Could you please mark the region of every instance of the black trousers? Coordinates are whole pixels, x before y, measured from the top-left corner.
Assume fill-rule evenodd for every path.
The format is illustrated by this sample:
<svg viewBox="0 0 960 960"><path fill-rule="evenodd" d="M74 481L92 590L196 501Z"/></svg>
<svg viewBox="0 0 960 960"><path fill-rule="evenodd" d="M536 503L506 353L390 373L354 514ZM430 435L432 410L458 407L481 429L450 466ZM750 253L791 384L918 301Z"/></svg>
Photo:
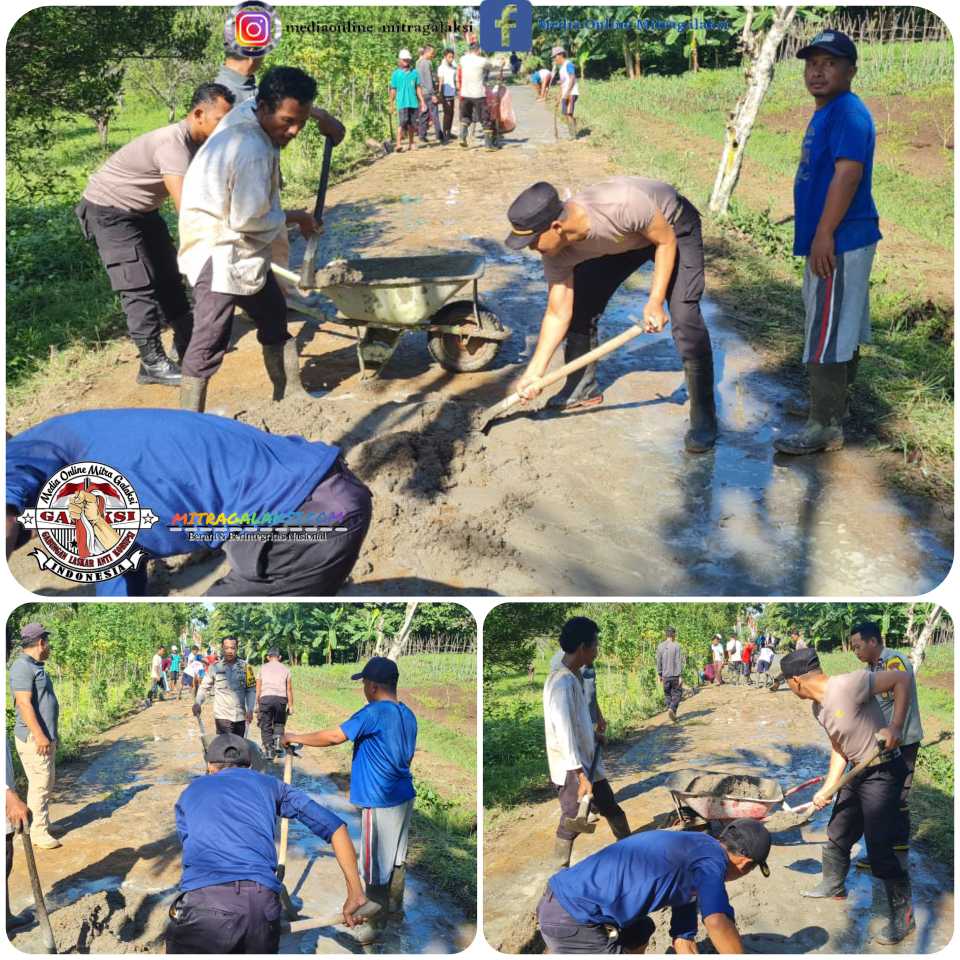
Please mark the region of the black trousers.
<svg viewBox="0 0 960 960"><path fill-rule="evenodd" d="M212 291L212 261L208 261L201 272L194 288L195 310L195 326L186 354L182 359L182 372L187 376L208 379L214 375L221 365L229 343L236 306L242 307L256 324L258 341L265 345L280 345L290 338L287 328L287 308L284 296L272 272L268 271L265 284L257 293L250 295L225 294Z"/></svg>
<svg viewBox="0 0 960 960"><path fill-rule="evenodd" d="M610 936L605 924L579 924L554 897L552 890L548 887L540 901L537 910L538 926L550 954L620 954L648 944L655 931L655 924L649 916L642 914L635 917L614 938ZM678 913L682 913L688 927L691 920L695 932L697 924L696 903L673 909L673 929L676 925Z"/></svg>
<svg viewBox="0 0 960 960"><path fill-rule="evenodd" d="M579 813L578 778L576 771L568 771L564 785L557 788L561 812L561 816L556 832L558 839L573 840L578 834L563 827L563 817L574 818ZM608 780L596 780L592 785L592 798L591 808L607 819L617 815L624 815L622 808L617 804Z"/></svg>
<svg viewBox="0 0 960 960"><path fill-rule="evenodd" d="M453 96L441 96L440 100L442 105L443 112L442 125L442 129L444 137L450 137L453 122L456 98Z"/></svg>
<svg viewBox="0 0 960 960"><path fill-rule="evenodd" d="M171 326L177 334L178 345L185 345L190 338L193 321L191 310L177 262L176 250L165 222L159 212L140 213L96 205L84 200L75 208L85 238L94 240L113 289L119 294L131 339L139 345L159 335L165 323Z"/></svg>
<svg viewBox="0 0 960 960"><path fill-rule="evenodd" d="M275 954L279 952L281 904L277 893L253 881L239 881L197 889L179 896L171 909L171 917L165 930L166 954Z"/></svg>
<svg viewBox="0 0 960 960"><path fill-rule="evenodd" d="M287 715L287 701L286 697L268 696L261 696L259 706L259 723L262 743L265 751L273 750L275 734L274 730L275 726L285 727Z"/></svg>
<svg viewBox="0 0 960 960"><path fill-rule="evenodd" d="M663 688L668 708L676 711L682 699L682 684L679 677L666 677L663 681Z"/></svg>
<svg viewBox="0 0 960 960"><path fill-rule="evenodd" d="M208 596L327 596L335 594L346 580L355 564L370 523L372 511L372 493L349 469L341 457L298 510L302 512L343 514L346 532L329 534L326 540L250 541L230 541L223 548L231 563L231 571L207 591Z"/></svg>
<svg viewBox="0 0 960 960"><path fill-rule="evenodd" d="M712 353L711 341L700 307L704 289L704 256L700 214L689 201L681 197L681 213L673 226L677 240L677 259L666 291L670 317L669 327L678 351L684 361L709 357ZM588 335L595 327L613 294L628 277L646 263L654 259L655 250L652 246L617 254L612 254L585 261L574 268L574 303L570 331Z"/></svg>
<svg viewBox="0 0 960 960"><path fill-rule="evenodd" d="M843 856L848 857L852 847L862 836L865 841L872 874L879 879L901 879L904 875L894 851L894 840L900 820L901 795L908 769L901 756L888 762L870 768L841 790L836 799L828 826L828 842L838 849Z"/></svg>
<svg viewBox="0 0 960 960"><path fill-rule="evenodd" d="M906 768L906 774L901 791L897 822L893 838L894 849L903 851L909 848L911 832L911 823L908 799L915 770L918 752L920 746L919 742L899 748Z"/></svg>
<svg viewBox="0 0 960 960"><path fill-rule="evenodd" d="M243 738L246 730L246 720L232 721L216 718L214 718L214 722L216 734L234 734Z"/></svg>
<svg viewBox="0 0 960 960"><path fill-rule="evenodd" d="M460 117L461 129L470 124L476 122L481 123L485 130L492 129L491 121L487 107L485 97L475 98L460 97Z"/></svg>

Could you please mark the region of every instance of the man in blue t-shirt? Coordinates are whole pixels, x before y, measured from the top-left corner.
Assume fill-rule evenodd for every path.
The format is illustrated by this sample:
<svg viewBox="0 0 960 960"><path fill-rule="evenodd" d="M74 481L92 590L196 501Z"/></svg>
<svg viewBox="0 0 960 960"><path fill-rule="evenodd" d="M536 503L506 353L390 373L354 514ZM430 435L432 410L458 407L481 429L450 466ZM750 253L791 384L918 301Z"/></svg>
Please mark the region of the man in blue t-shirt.
<svg viewBox="0 0 960 960"><path fill-rule="evenodd" d="M643 953L656 927L648 914L668 907L672 909L670 936L676 954L695 952L698 908L709 937L718 953L744 953L725 883L740 878L759 865L764 876L770 876L766 861L771 845L770 833L756 820L742 819L733 821L717 839L695 832L647 831L624 838L551 877L537 910L540 931L549 953Z"/></svg>
<svg viewBox="0 0 960 960"><path fill-rule="evenodd" d="M416 748L417 722L412 710L398 701L397 690L399 675L397 664L389 658L374 656L352 680L363 679L363 692L368 704L337 727L307 734L285 733L281 743L325 747L352 741L354 745L351 773L350 801L361 809L361 834L360 863L368 897L393 912L402 911L409 827L416 795L410 765ZM357 935L372 937L372 929Z"/></svg>
<svg viewBox="0 0 960 960"><path fill-rule="evenodd" d="M232 565L230 572L208 590L208 595L248 596L335 595L353 568L370 523L371 492L349 471L338 447L300 437L270 434L234 420L185 410L159 409L101 409L68 414L47 420L7 441L7 556L25 540L25 532L16 520L23 510L36 508L38 495L48 479L67 465L94 460L118 471L131 482L142 508L151 510L159 519L152 527L138 531L136 542L149 555L162 558L222 546ZM271 518L258 525L260 539L228 539L229 534L201 518L192 525L210 532L191 534L190 513L231 516ZM146 561L124 576L96 584L97 595L143 595L146 588ZM325 539L286 539L286 533L269 533L270 527L331 526Z"/></svg>
<svg viewBox="0 0 960 960"><path fill-rule="evenodd" d="M343 906L344 923L351 927L359 922L352 914L367 901L360 883L353 846L346 824L337 816L282 780L250 770L252 758L249 741L230 733L214 737L207 749L207 776L196 778L181 794L175 806L176 827L183 849L180 894L172 905L165 935L167 954L278 953L281 915L281 883L277 876L278 857L274 839L278 816L297 820L330 844L346 883L347 896Z"/></svg>
<svg viewBox="0 0 960 960"><path fill-rule="evenodd" d="M848 402L848 389L855 380L861 343L870 343L869 277L880 234L878 212L871 193L875 130L868 108L849 88L857 70L857 49L847 35L826 29L796 54L805 61L804 80L817 106L805 133L794 188L795 220L794 255L806 257L803 290L805 314L805 345L803 358L810 376L810 406L789 405L788 411L808 417L801 430L775 439L773 446L782 453L800 455L841 448L844 441L842 425Z"/></svg>

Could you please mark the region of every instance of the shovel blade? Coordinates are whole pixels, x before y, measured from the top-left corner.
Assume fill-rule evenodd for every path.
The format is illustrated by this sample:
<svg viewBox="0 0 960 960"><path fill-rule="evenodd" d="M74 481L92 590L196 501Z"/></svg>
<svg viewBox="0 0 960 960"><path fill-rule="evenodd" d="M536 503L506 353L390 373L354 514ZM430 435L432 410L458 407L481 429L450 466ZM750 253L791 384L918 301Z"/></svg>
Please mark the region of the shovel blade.
<svg viewBox="0 0 960 960"><path fill-rule="evenodd" d="M770 833L781 832L801 826L811 820L817 810L811 805L789 810L782 810L775 813L762 822Z"/></svg>

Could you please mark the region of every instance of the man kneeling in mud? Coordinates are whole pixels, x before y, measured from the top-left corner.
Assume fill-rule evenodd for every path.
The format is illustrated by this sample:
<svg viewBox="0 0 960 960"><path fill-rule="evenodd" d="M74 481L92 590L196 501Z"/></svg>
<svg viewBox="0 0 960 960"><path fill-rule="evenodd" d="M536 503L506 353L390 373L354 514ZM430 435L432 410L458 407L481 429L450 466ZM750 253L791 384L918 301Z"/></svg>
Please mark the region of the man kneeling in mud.
<svg viewBox="0 0 960 960"><path fill-rule="evenodd" d="M706 834L688 832L646 831L618 841L551 877L537 911L540 931L548 952L564 954L644 953L656 927L648 914L667 907L672 909L670 936L676 954L696 954L698 908L711 941L717 953L738 954L745 953L725 887L727 882L741 878L758 866L765 877L770 876L766 860L772 843L768 830L754 819L733 820L717 840Z"/></svg>

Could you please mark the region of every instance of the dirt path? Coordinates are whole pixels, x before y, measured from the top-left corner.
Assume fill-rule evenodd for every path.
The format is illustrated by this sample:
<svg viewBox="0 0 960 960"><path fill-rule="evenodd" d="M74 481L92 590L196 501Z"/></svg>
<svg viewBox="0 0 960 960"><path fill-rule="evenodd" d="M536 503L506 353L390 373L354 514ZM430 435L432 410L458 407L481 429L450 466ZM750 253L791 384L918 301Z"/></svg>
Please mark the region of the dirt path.
<svg viewBox="0 0 960 960"><path fill-rule="evenodd" d="M155 704L104 733L80 760L66 765L59 773L51 814L54 832L63 836L63 848L35 852L59 951L100 953L163 952L163 927L180 878L181 850L174 823L174 803L187 784L204 770L197 727L186 700ZM475 926L456 903L438 893L417 873L408 873L404 916L370 952L403 953L450 953L464 949L474 938ZM329 847L294 820L291 824L286 877L288 891L304 900L303 915L308 917L336 911L343 900L343 880ZM345 820L355 841L359 839L359 816L342 786L343 779L330 777L314 752L305 751L303 759L295 762L294 783ZM280 940L282 953L363 953L343 928L328 928ZM22 852L17 850L10 884L12 910L33 905ZM15 937L14 946L27 953L45 953L37 925ZM267 771L280 776L279 765Z"/></svg>
<svg viewBox="0 0 960 960"><path fill-rule="evenodd" d="M603 150L589 140L554 143L552 109L533 102L532 90L515 90L520 127L499 153L436 147L388 157L330 190L322 256L411 254L432 250L477 252L487 256L480 296L514 332L489 371L450 375L429 359L422 334L408 334L379 381L361 385L353 341L343 327L305 325L299 329L306 383L317 400L271 404L258 344L249 329L238 323L235 345L210 387L209 408L276 431L296 432L344 445L350 464L375 491L375 519L346 594L659 595L911 595L931 589L946 575L952 559L952 524L932 503L895 494L886 480L885 461L853 443L837 454L794 460L772 456L771 440L783 426L782 404L795 389L765 369L764 358L733 331L710 298L703 303L716 354L721 432L716 452L692 459L682 449L687 413L682 367L669 333L642 337L602 364L598 375L607 400L601 408L564 417L520 416L498 424L487 438L470 429L480 409L499 400L528 360L543 312L545 292L539 258L505 249L506 207L519 189L544 176L569 191L616 172ZM8 413L12 432L73 407L175 405L177 396L167 388L135 386L133 349L124 344L95 359L81 358ZM155 594L186 595L204 591L226 568L218 558L155 572L151 588ZM614 297L599 327L603 339L625 329L641 311L649 272ZM10 560L16 578L35 592L82 593L38 571L24 548Z"/></svg>
<svg viewBox="0 0 960 960"><path fill-rule="evenodd" d="M682 703L678 726L661 715L623 743L609 749L604 756L613 789L635 830L674 808L664 783L669 773L683 768L774 777L784 789L826 771L828 756L825 737L810 716L809 707L784 689L775 694L756 688L747 689L709 687ZM852 869L847 881L849 897L844 903L799 900L799 889L816 882L829 811L824 811L807 827L776 835L769 861L771 875L768 880L756 873L727 886L748 953L878 953L884 949L866 942L872 878ZM555 800L513 810L484 833L484 933L490 945L513 952L532 928L527 908L538 900L548 875L541 860L552 847L558 812ZM915 846L910 855L918 929L895 953L928 953L942 949L953 936L953 886L950 872ZM613 840L603 821L594 834L578 837L574 849L574 863ZM649 953L663 953L669 945L667 913L656 914L657 932ZM798 796L808 800L812 788Z"/></svg>

